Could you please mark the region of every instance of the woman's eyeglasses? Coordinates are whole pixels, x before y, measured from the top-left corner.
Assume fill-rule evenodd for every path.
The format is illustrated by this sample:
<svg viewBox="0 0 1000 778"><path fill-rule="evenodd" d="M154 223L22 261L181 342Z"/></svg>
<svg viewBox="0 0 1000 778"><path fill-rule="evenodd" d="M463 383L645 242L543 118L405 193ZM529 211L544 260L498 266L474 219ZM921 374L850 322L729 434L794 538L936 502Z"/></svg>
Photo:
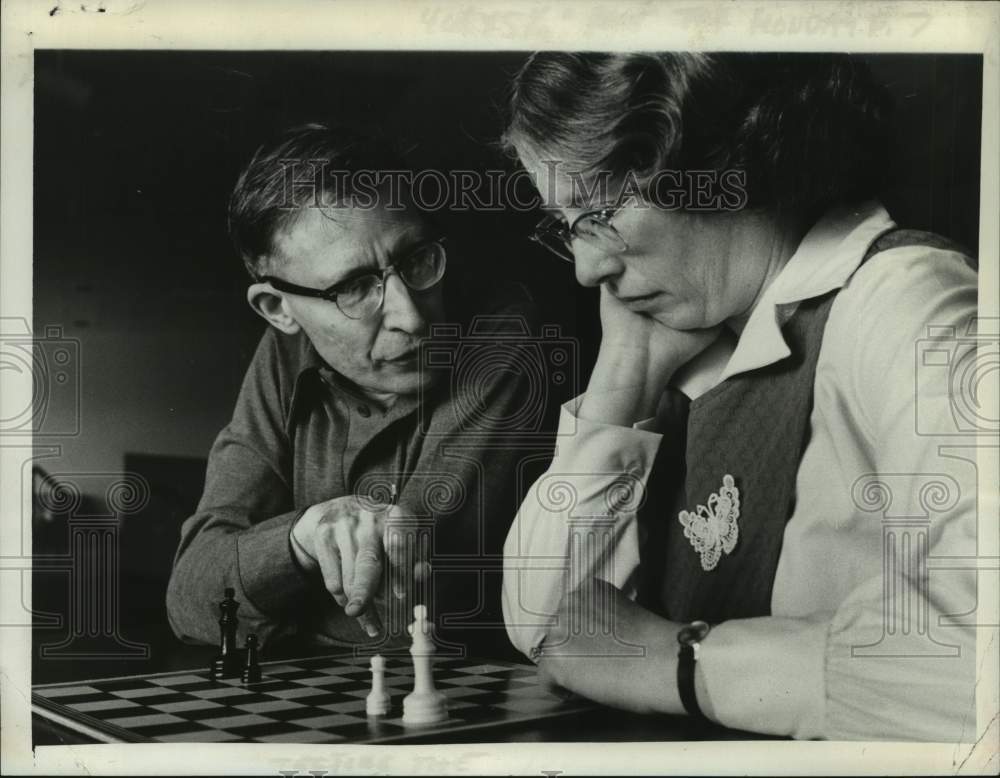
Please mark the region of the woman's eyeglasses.
<svg viewBox="0 0 1000 778"><path fill-rule="evenodd" d="M577 239L582 239L606 253L622 253L628 249L628 245L610 221L624 206L624 204L583 213L568 226L562 217L554 215L547 216L538 223L529 237L549 250L561 259L570 263L576 262L571 243Z"/></svg>
<svg viewBox="0 0 1000 778"><path fill-rule="evenodd" d="M422 245L401 260L379 271L364 274L321 290L297 285L273 276L260 276L258 282L269 282L275 289L289 293L323 299L334 303L345 316L352 319L361 319L372 315L381 308L384 302L386 281L391 274L397 273L408 288L418 292L428 290L442 280L446 265L446 252L443 238Z"/></svg>

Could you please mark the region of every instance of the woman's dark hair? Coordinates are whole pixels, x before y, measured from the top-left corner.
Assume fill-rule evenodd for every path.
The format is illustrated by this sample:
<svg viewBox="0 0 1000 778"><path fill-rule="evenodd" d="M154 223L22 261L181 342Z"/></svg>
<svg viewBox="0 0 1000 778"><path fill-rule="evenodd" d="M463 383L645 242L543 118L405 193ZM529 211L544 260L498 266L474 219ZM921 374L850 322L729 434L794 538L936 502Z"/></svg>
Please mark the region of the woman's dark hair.
<svg viewBox="0 0 1000 778"><path fill-rule="evenodd" d="M887 161L888 93L874 82L866 65L852 56L821 54L582 53L544 52L532 55L517 75L512 89L510 122L503 139L509 150L527 150L541 160L558 159L590 181L602 170L617 179L631 172L642 185L659 171L744 170L747 207L815 214L836 203L859 200L875 195L881 186Z"/></svg>
<svg viewBox="0 0 1000 778"><path fill-rule="evenodd" d="M272 141L259 147L240 175L229 200L228 223L230 237L249 274L254 278L266 273L274 254L274 240L279 230L291 225L305 207L330 204L331 199L348 198L356 193L352 185L357 174L367 172L375 174L402 167L400 156L388 141L359 129L320 123L312 123L287 129Z"/></svg>

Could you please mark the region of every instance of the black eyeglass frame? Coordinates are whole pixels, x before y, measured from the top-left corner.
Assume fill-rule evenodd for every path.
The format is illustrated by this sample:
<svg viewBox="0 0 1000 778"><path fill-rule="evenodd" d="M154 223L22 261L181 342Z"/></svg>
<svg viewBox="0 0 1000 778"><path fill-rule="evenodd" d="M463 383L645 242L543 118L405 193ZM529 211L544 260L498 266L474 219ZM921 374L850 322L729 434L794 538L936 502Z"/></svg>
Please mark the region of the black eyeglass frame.
<svg viewBox="0 0 1000 778"><path fill-rule="evenodd" d="M407 288L417 292L426 291L441 282L445 274L447 266L447 258L446 235L438 238L422 242L400 260L389 265L379 271L372 271L332 285L324 289L301 286L277 277L269 275L258 276L256 280L261 283L268 283L277 290L293 294L321 299L334 303L345 316L352 319L364 318L365 314L355 317L343 310L337 300L338 296L344 293L344 288L369 276L377 278L380 290L380 302L371 312L379 310L384 303L386 280L394 273L398 274ZM441 250L441 267L437 277L433 282L419 288L408 282L399 269L399 265L404 265L415 257L420 252L435 244Z"/></svg>
<svg viewBox="0 0 1000 778"><path fill-rule="evenodd" d="M564 261L575 265L575 260L572 249L572 240L578 239L594 243L587 235L578 234L576 230L583 220L588 219L596 220L603 228L609 231L608 237L618 245L612 249L617 253L622 253L628 250L628 243L610 222L625 206L627 201L613 206L587 211L581 214L568 227L559 216L552 214L546 216L536 224L528 239L538 243ZM543 235L560 240L565 247L566 253L562 253L546 242Z"/></svg>

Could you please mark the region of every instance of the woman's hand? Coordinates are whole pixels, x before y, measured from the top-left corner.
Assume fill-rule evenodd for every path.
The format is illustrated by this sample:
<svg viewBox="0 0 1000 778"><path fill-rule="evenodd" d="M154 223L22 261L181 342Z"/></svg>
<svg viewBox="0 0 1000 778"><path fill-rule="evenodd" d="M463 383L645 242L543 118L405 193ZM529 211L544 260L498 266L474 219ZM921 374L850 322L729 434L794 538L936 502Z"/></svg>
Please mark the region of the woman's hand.
<svg viewBox="0 0 1000 778"><path fill-rule="evenodd" d="M713 343L722 327L694 330L678 330L670 328L645 314L631 311L602 285L601 300L602 341L597 360L579 413L581 417L608 424L628 426L654 415L660 398L668 382L675 371Z"/></svg>
<svg viewBox="0 0 1000 778"><path fill-rule="evenodd" d="M684 713L676 687L678 625L663 619L633 602L612 585L598 579L591 579L586 584L564 596L558 615L557 625L546 637L539 662L539 671L544 680L604 705L642 713Z"/></svg>

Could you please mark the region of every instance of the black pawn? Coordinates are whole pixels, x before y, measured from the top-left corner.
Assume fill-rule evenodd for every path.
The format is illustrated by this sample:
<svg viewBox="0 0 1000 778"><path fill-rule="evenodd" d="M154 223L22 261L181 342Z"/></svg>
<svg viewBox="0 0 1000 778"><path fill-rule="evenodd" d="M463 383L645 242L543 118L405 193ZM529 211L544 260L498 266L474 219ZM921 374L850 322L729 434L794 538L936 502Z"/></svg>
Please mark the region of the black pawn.
<svg viewBox="0 0 1000 778"><path fill-rule="evenodd" d="M242 682L246 684L260 683L261 679L261 669L259 664L257 635L250 633L246 639L246 661L242 676Z"/></svg>

